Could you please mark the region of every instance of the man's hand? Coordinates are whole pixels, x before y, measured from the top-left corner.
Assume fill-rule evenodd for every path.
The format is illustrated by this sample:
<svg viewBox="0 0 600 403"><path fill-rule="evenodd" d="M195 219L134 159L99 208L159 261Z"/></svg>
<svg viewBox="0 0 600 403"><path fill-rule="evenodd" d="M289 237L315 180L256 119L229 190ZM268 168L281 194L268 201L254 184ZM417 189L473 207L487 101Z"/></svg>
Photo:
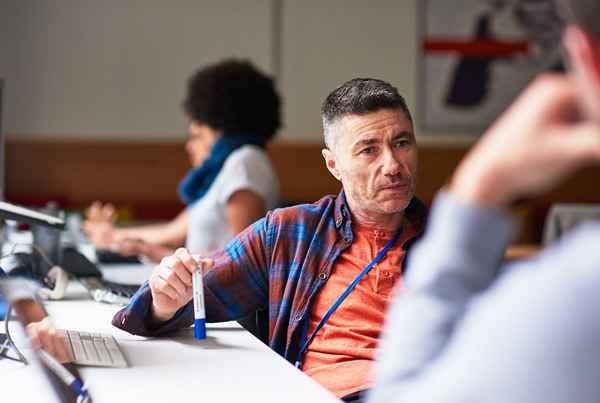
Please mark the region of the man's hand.
<svg viewBox="0 0 600 403"><path fill-rule="evenodd" d="M71 351L68 347L68 344L65 332L62 330L55 329L48 317L38 322L30 323L26 329L33 347L35 348L44 350L56 358L59 362L63 363L75 361Z"/></svg>
<svg viewBox="0 0 600 403"><path fill-rule="evenodd" d="M458 167L449 188L459 199L471 204L504 207L517 199L534 196L551 189L577 169L592 162L600 162L600 124L583 119L575 83L568 77L557 75L545 75L535 80L489 130Z"/></svg>
<svg viewBox="0 0 600 403"><path fill-rule="evenodd" d="M162 259L160 265L156 267L150 277L149 282L153 300L151 309L154 320L160 322L168 321L177 311L191 300L192 296L192 275L198 265L186 249L180 248L172 255ZM208 260L203 260L204 265L212 265L212 261Z"/></svg>

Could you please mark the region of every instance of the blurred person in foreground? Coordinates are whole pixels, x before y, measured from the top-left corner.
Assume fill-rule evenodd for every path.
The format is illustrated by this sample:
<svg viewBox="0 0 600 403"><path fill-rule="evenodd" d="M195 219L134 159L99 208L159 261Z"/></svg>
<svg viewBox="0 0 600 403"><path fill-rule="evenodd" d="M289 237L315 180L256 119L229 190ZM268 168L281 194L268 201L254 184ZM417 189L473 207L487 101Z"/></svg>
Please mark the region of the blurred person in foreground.
<svg viewBox="0 0 600 403"><path fill-rule="evenodd" d="M568 53L572 71L569 75L544 75L536 80L489 130L458 167L449 186L436 197L425 236L415 247L408 263L409 270L405 288L392 305L376 370L376 385L368 399L371 403L408 402L502 402L521 403L600 402L600 318L595 309L600 303L600 221L585 225L533 258L503 265L500 261L514 229L506 210L513 202L549 191L582 166L600 163L600 2L596 0L565 0L559 3L568 23L562 41Z"/></svg>

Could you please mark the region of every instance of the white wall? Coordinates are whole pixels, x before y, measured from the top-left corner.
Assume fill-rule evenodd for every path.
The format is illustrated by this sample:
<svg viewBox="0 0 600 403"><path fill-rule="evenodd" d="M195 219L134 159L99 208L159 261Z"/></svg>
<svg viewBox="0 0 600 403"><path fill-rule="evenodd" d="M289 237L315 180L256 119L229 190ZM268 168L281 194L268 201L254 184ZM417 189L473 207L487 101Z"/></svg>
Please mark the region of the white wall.
<svg viewBox="0 0 600 403"><path fill-rule="evenodd" d="M319 108L326 94L347 79L358 76L372 76L385 79L396 85L416 115L416 66L417 0L379 0L371 2L356 0L282 0L281 49L277 49L273 34L273 14L275 0L51 0L3 0L0 9L0 75L7 79L6 128L13 136L25 137L141 140L184 139L186 123L180 111L185 79L198 66L229 56L248 57L267 72L272 72L274 51L281 59L279 86L284 98L284 129L279 139L297 142L321 142Z"/></svg>
<svg viewBox="0 0 600 403"><path fill-rule="evenodd" d="M170 138L174 135L184 138L186 125L180 109L186 78L199 66L229 56L249 57L266 71L270 68L271 47L270 4L268 0L176 0L171 1L157 0L2 0L10 14L3 13L2 20L8 20L12 33L8 46L1 51L0 74L7 79L6 115L8 132L20 136L96 138L100 136L148 139Z"/></svg>
<svg viewBox="0 0 600 403"><path fill-rule="evenodd" d="M284 2L282 88L288 96L286 112L287 138L302 141L305 133L317 134L321 132L319 112L322 101L331 90L349 79L356 77L375 77L385 79L398 87L412 109L415 104L414 88L416 43L416 0L378 0L374 2L355 0L302 0Z"/></svg>

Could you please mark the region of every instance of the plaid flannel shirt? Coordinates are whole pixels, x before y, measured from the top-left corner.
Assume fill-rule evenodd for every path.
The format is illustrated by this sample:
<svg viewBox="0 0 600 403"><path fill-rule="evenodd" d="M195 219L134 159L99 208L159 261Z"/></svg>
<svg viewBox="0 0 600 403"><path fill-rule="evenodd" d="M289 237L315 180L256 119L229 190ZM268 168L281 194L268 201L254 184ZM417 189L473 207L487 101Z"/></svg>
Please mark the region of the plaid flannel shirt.
<svg viewBox="0 0 600 403"><path fill-rule="evenodd" d="M337 196L327 196L312 204L306 204L274 210L239 234L223 248L213 253L214 266L204 274L205 305L207 322L219 322L239 319L259 309L267 310L269 319L269 346L292 363L296 361L299 350L304 339L311 308L316 296L329 277L336 259L352 242L353 236L350 212L343 191ZM177 312L173 318L157 327L150 326L151 293L147 282L132 298L129 304L117 313L113 319L113 325L130 333L148 336L160 336L191 325L193 321L193 305L191 301ZM405 211L406 219L418 235L393 247L407 249L423 231L427 209L420 200L414 197Z"/></svg>

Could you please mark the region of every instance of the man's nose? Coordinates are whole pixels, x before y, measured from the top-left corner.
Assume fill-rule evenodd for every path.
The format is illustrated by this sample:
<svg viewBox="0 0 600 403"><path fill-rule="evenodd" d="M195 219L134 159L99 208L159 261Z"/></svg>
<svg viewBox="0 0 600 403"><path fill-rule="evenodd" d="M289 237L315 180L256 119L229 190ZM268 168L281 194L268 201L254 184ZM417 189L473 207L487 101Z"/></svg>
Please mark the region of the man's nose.
<svg viewBox="0 0 600 403"><path fill-rule="evenodd" d="M384 175L394 176L402 172L402 164L401 160L397 157L391 148L386 147L383 154L382 171Z"/></svg>

